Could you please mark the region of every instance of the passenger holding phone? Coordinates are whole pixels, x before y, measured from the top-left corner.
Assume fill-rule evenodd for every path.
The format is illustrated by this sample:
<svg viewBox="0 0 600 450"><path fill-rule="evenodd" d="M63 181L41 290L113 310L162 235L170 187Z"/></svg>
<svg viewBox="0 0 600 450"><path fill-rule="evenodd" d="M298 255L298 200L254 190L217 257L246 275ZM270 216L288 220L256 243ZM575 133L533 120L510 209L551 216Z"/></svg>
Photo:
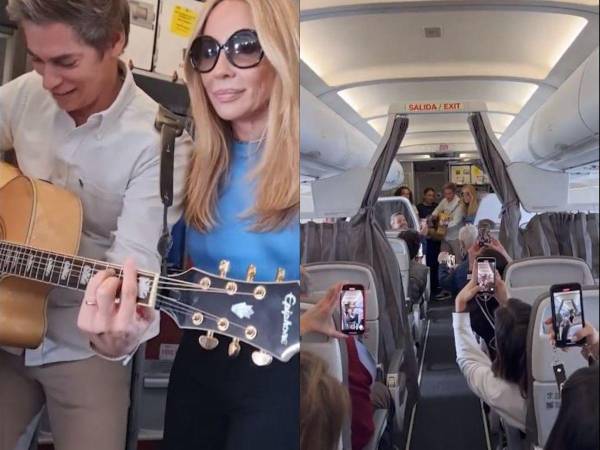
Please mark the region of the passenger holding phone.
<svg viewBox="0 0 600 450"><path fill-rule="evenodd" d="M575 332L574 336L574 340L582 343L581 355L588 361L591 359L596 362L599 360L600 346L600 337L598 331L587 321L584 326ZM546 324L549 331L548 336L553 346L557 346L555 330L552 325L554 320L550 317L543 322ZM562 347L561 350L567 351L567 347Z"/></svg>
<svg viewBox="0 0 600 450"><path fill-rule="evenodd" d="M494 289L500 305L494 312L494 335L497 351L493 362L477 343L471 327L470 317L467 313L468 307L480 293L480 287L477 282L477 266L475 266L473 277L456 298L453 322L457 362L471 390L501 416L507 424L525 431L526 427L527 370L526 340L531 310L531 306L517 299L508 299L505 285L497 273Z"/></svg>

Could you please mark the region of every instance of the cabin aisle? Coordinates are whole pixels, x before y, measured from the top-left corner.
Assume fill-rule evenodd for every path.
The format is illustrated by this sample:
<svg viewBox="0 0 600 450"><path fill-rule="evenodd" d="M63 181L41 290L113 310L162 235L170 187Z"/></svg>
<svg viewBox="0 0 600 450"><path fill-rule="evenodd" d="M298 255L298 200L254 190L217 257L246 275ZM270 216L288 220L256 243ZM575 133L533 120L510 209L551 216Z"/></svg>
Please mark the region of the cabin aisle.
<svg viewBox="0 0 600 450"><path fill-rule="evenodd" d="M452 312L454 304L453 300L435 301L430 302L429 317L429 332L426 344L420 388L420 398L416 410L409 450L487 450L487 446L480 401L469 389L455 361L454 340L452 326Z"/></svg>

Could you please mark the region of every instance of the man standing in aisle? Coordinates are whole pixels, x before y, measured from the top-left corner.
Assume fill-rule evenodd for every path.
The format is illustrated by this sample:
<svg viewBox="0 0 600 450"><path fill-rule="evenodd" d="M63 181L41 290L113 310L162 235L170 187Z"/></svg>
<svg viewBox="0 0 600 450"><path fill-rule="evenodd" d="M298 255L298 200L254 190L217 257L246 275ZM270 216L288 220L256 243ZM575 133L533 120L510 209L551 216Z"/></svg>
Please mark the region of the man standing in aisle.
<svg viewBox="0 0 600 450"><path fill-rule="evenodd" d="M34 70L0 87L0 152L14 147L20 170L27 176L48 180L75 193L83 203L83 227L79 255L121 264L128 255L132 257L140 269L159 271L160 257L156 249L162 226L162 204L159 195L160 136L153 127L158 105L136 86L131 73L119 59L127 42L129 30L129 9L127 0L9 0L7 9L10 17L22 27ZM55 288L48 298L48 330L42 345L34 350L0 349L0 450L12 450L23 437L28 425L45 404L47 408L56 450L122 450L125 445L131 368L122 361L112 361L98 357L76 325L82 294ZM191 150L191 139L186 134L177 142L174 179L174 203L170 210L169 223L174 223L182 212L186 164ZM148 333L154 336L158 331L158 313Z"/></svg>

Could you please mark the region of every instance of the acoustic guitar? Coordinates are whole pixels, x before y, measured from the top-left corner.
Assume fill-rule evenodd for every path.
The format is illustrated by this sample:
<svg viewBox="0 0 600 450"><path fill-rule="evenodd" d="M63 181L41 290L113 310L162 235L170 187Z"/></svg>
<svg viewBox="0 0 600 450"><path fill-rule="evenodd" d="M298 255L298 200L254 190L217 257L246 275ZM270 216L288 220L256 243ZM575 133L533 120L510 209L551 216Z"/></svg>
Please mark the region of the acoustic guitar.
<svg viewBox="0 0 600 450"><path fill-rule="evenodd" d="M0 161L0 344L34 349L41 344L47 327L46 310L48 293L56 286L85 292L89 280L97 272L112 267L122 278L122 266L77 256L82 223L82 212L80 200L70 192L46 182L23 176L14 168ZM285 363L299 350L299 281L284 282L284 270L279 270L273 282L255 282L256 267L249 266L246 280L228 279L229 262L222 261L217 275L193 268L181 273L166 276L138 269L138 286L137 301L140 306L157 309L170 316L179 328L206 330L207 334L200 336L199 344L210 351L220 343L215 333L231 337L228 350L233 357L239 352L241 341L256 348L251 358L257 366L269 364L274 357Z"/></svg>

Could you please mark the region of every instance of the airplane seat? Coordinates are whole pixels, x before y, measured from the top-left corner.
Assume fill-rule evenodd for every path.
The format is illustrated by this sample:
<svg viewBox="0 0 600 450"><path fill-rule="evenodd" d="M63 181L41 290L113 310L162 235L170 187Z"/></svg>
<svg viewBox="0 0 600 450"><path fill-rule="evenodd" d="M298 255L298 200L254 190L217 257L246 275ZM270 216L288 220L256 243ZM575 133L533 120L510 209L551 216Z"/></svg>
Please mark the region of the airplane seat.
<svg viewBox="0 0 600 450"><path fill-rule="evenodd" d="M388 242L389 242L394 252L400 268L404 295L406 302L409 302L408 288L409 282L409 266L410 260L407 246L404 240L397 237L398 232L394 232L392 236L391 234L386 232Z"/></svg>
<svg viewBox="0 0 600 450"><path fill-rule="evenodd" d="M507 287L509 297L517 298L532 305L539 295L548 292L551 285L555 284L576 282L582 285L595 285L591 270L584 260L575 257L563 256L542 256L525 258L511 262L506 268L504 277Z"/></svg>
<svg viewBox="0 0 600 450"><path fill-rule="evenodd" d="M324 360L327 365L328 373L346 386L348 386L348 365L345 344L337 339L327 337L317 333L308 333L302 337L302 351L308 351L318 356ZM387 424L387 410L374 410L373 418L375 426L375 431L373 436L369 443L364 450L376 450L379 442ZM350 450L351 446L351 421L349 420L344 423L340 439L339 450ZM324 292L318 292L312 291L305 301L301 303L300 308L302 313L313 306L321 297ZM334 320L333 315L331 320Z"/></svg>
<svg viewBox="0 0 600 450"><path fill-rule="evenodd" d="M402 370L404 359L402 350L398 350L392 356L387 373L382 373L381 355L379 345L379 335L380 331L378 291L372 268L368 265L351 262L319 262L306 264L304 267L309 277L309 290L314 301L323 296L330 286L341 281L352 283L362 284L365 288L365 296L366 302L365 319L367 331L362 337L362 341L371 353L378 365L379 377L383 377L381 381L385 383L389 390L395 405L394 426L395 433L402 433L408 393L407 379ZM384 423L380 419L378 424Z"/></svg>
<svg viewBox="0 0 600 450"><path fill-rule="evenodd" d="M364 264L349 262L324 262L320 263L311 263L303 265L309 277L309 286L310 294L309 298L314 298L315 301L322 297L332 285L341 282L355 283L363 285L365 289L365 319L366 331L363 335L361 340L369 350L377 362L380 363L379 340L380 327L379 320L379 306L375 278L372 269L368 266Z"/></svg>
<svg viewBox="0 0 600 450"><path fill-rule="evenodd" d="M427 282L426 287L421 297L417 303L413 304L413 310L414 320L416 325L415 330L415 341L422 345L425 335L425 327L427 319L427 310L430 297L430 278L429 274L430 268L427 268Z"/></svg>
<svg viewBox="0 0 600 450"><path fill-rule="evenodd" d="M560 397L552 366L557 358L564 366L567 377L579 368L587 366L588 362L580 355L581 347L571 347L564 351L554 349L545 331L544 321L551 316L551 308L549 292L542 293L533 305L528 334L527 350L529 378L528 392L527 439L530 443L543 447L549 435L557 416L560 405ZM596 286L582 287L584 319L598 329L599 323L599 292Z"/></svg>
<svg viewBox="0 0 600 450"><path fill-rule="evenodd" d="M429 300L429 295L424 293L422 297L418 299L410 299L409 294L410 273L409 269L410 265L410 258L407 246L404 240L397 237L397 232L390 233L386 231L387 239L393 249L400 268L405 301L411 312L409 316L409 322L415 343L422 344L423 330L423 323L425 319L425 315L422 308L427 305L425 299ZM399 308L406 308L406 306L398 305ZM428 276L427 281L429 287L430 280Z"/></svg>

